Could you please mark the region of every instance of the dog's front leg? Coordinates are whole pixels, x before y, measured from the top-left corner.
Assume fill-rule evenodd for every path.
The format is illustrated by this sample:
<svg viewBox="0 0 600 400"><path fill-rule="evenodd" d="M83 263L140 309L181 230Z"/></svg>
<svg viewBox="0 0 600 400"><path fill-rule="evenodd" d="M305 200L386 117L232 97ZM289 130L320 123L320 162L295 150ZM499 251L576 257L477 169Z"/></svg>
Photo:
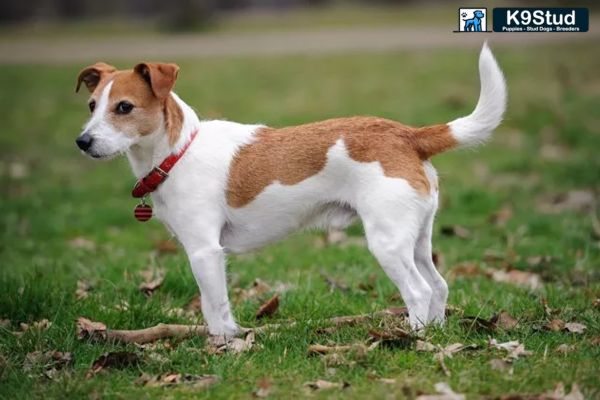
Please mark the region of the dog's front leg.
<svg viewBox="0 0 600 400"><path fill-rule="evenodd" d="M224 336L228 338L236 335L239 330L238 326L233 318L228 297L226 282L225 265L225 256L222 248L218 245L207 245L205 246L195 246L191 249L187 250L193 273L201 292L201 305L203 316L208 326L210 334L215 335Z"/></svg>

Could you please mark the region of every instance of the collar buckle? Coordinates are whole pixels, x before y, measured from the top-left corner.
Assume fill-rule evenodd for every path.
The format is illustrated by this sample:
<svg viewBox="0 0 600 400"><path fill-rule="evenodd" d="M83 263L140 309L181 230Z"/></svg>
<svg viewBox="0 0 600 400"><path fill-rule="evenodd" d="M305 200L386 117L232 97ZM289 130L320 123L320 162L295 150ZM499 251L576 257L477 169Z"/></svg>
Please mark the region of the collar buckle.
<svg viewBox="0 0 600 400"><path fill-rule="evenodd" d="M161 166L157 166L152 169L164 178L168 178L169 174L162 169L159 167Z"/></svg>

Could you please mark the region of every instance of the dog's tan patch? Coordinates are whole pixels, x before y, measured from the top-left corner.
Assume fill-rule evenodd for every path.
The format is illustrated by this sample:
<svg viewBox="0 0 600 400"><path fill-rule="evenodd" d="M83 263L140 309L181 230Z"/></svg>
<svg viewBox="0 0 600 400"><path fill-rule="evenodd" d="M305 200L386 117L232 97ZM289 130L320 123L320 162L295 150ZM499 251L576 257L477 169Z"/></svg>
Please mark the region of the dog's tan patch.
<svg viewBox="0 0 600 400"><path fill-rule="evenodd" d="M387 119L372 117L351 117L334 119L297 126L276 129L270 128L261 128L256 134L253 142L241 148L231 163L226 197L229 206L238 208L248 204L269 185L276 180L287 186L296 184L316 174L323 169L326 163L328 150L339 138L343 139L350 157L359 162L380 162L386 176L406 179L415 189L422 193L428 193L430 189L428 180L423 169L422 161L437 153L453 147L456 143L446 124L422 128L412 128Z"/></svg>
<svg viewBox="0 0 600 400"><path fill-rule="evenodd" d="M156 131L164 120L162 103L153 93L150 86L139 73L137 73L132 70L120 71L115 74L109 96L109 119L112 125L116 127L121 131L129 135L146 135ZM116 107L120 101L127 101L135 106L129 114L122 115L115 112Z"/></svg>
<svg viewBox="0 0 600 400"><path fill-rule="evenodd" d="M109 120L116 128L128 135L147 135L157 130L163 123L167 133L169 144L174 145L179 137L183 123L183 111L170 93L177 77L178 67L174 64L145 63L139 64L131 70L118 70L114 67L103 63L97 63L82 70L78 77L77 90L83 82L91 93L91 98L98 102L102 93L109 82L113 82L109 95ZM120 101L127 101L135 106L130 114L119 115L114 111Z"/></svg>

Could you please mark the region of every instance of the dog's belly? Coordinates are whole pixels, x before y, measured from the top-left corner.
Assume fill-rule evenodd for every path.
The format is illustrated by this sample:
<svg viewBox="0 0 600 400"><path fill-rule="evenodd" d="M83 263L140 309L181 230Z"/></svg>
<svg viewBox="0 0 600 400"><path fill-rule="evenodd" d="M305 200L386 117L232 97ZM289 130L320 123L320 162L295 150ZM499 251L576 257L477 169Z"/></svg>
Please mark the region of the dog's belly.
<svg viewBox="0 0 600 400"><path fill-rule="evenodd" d="M237 253L249 251L280 240L296 230L313 228L322 229L329 227L340 228L345 228L357 218L357 212L349 205L334 203L321 203L310 206L304 205L286 209L277 207L266 214L257 212L245 215L230 222L224 227L221 237L221 244L227 251Z"/></svg>

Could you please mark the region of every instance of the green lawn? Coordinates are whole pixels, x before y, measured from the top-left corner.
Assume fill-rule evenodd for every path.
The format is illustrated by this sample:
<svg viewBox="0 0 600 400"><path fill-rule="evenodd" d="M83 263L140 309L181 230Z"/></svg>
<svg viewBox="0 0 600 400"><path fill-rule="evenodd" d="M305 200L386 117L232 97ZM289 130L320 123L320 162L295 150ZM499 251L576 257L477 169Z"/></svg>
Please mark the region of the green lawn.
<svg viewBox="0 0 600 400"><path fill-rule="evenodd" d="M307 355L308 344L346 344L366 341L369 330L380 327L380 319L322 334L320 320L333 316L366 313L403 304L392 296L396 291L364 246L316 246L317 233L302 233L254 254L229 258L230 287L248 288L257 277L273 285L278 281L295 285L282 295L279 310L268 322L295 319L299 324L276 335L258 335L256 348L241 354L208 355L202 338L173 342L156 350L76 340L75 319L81 316L106 323L110 328L136 329L162 322L192 323L188 318L172 316L168 309L185 306L198 290L183 252L159 254L154 243L169 238L160 223L139 224L132 218L130 190L134 180L125 159L96 163L80 155L73 142L88 114L84 94L74 95L75 75L81 67L0 66L0 107L3 111L0 138L0 319L11 320L0 328L0 397L9 398L139 398L251 398L261 378L271 381L273 398L303 398L307 393L303 383L320 379L351 384L348 388L314 392L315 397L398 398L433 392L433 384L446 381L453 390L471 397L545 393L559 382L578 384L588 399L599 395L600 327L600 310L592 302L600 297L600 232L594 232L592 213L598 213L597 204L578 211L573 202L557 203L567 209L545 213L547 198L577 190L598 190L600 181L600 75L600 57L595 44L496 50L509 84L509 106L506 120L489 145L475 151L455 151L433 160L441 176L442 204L436 224L434 250L443 257L442 272L450 278L458 265L473 261L480 268L500 268L505 264L541 275L544 288L532 292L510 283L498 283L486 276L457 274L450 281L450 304L471 316L489 317L503 309L521 321L516 329L487 332L460 323L460 313L453 313L444 329L428 329L422 339L442 347L457 342L479 346L444 359L451 376L446 376L431 353L416 351L415 345L377 348L366 354L346 353L346 361L333 368L321 357ZM415 125L445 122L471 111L478 94L477 53L469 49L368 55L214 59L199 61L177 60L182 68L176 92L204 116L281 126L337 116L371 113ZM195 391L182 385L174 388L146 388L132 383L144 372L151 375L169 372L219 375L222 381L208 390ZM73 352L74 363L49 380L39 364L24 372L25 355L36 350ZM114 350L136 351L143 359L137 366L105 371L87 380L84 375L101 353ZM513 362L513 373L492 369L489 362L506 354L487 345L489 336L501 342L518 340L534 353ZM167 270L164 285L149 299L138 291L139 271L155 265ZM541 299L555 310L554 318L587 325L583 334L543 330L548 320ZM254 313L266 297L233 303L235 315L243 326L255 326ZM48 330L15 336L20 324L44 319L53 322ZM440 234L440 226L462 225L471 231L468 239ZM80 301L74 296L78 279L95 283L89 297ZM490 216L503 207L511 207L513 216L501 227L491 222ZM330 290L321 272L347 283L349 290ZM575 346L566 356L555 352L561 343ZM533 256L549 256L541 265L527 261ZM373 281L373 289L365 291L358 284ZM383 383L373 377L396 379L394 384ZM361 235L360 225L349 229L349 234ZM490 253L501 255L495 262Z"/></svg>

